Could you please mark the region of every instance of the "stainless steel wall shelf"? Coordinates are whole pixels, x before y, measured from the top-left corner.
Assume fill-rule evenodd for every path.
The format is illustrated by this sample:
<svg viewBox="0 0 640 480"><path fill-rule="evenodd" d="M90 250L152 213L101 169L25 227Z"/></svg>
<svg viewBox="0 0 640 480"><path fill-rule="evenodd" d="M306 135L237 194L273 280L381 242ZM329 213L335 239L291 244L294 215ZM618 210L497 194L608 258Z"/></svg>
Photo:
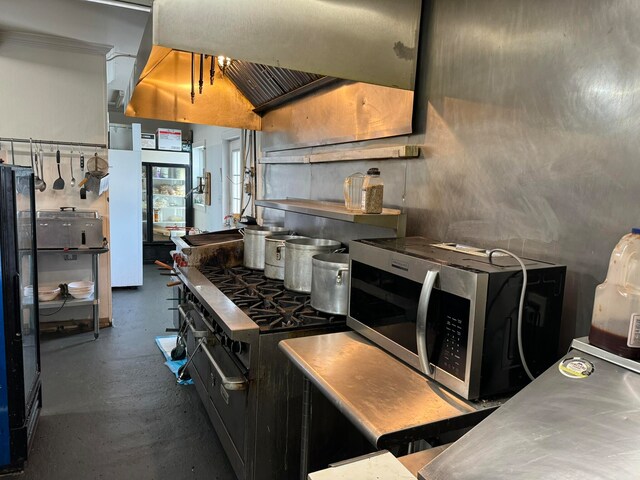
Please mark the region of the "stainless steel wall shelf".
<svg viewBox="0 0 640 480"><path fill-rule="evenodd" d="M290 212L326 218L348 222L375 226L379 227L392 229L396 231L399 238L405 236L406 230L406 215L399 210L384 208L381 214L366 214L347 210L343 204L330 202L301 199L269 199L265 200L256 200L256 206L266 208L276 209Z"/></svg>
<svg viewBox="0 0 640 480"><path fill-rule="evenodd" d="M401 145L397 146L391 146L360 148L351 148L347 150L331 150L327 149L316 151L315 148L310 152L294 154L264 152L258 162L264 164L299 163L313 163L336 162L381 159L417 158L420 153L420 147L415 145Z"/></svg>

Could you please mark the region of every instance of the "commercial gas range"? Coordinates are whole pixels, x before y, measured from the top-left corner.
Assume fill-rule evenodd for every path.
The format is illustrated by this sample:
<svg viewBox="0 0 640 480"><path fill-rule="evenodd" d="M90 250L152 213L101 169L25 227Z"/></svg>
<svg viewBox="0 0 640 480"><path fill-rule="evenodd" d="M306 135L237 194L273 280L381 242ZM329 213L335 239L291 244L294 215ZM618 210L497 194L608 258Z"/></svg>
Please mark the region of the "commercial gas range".
<svg viewBox="0 0 640 480"><path fill-rule="evenodd" d="M188 370L220 440L239 479L292 479L298 477L302 410L302 376L276 346L281 340L345 330L345 317L320 313L309 305L309 295L287 291L281 281L267 279L262 273L239 267L224 268L204 267L180 267L177 274L184 285L178 297L179 326L186 332L187 353L192 358Z"/></svg>

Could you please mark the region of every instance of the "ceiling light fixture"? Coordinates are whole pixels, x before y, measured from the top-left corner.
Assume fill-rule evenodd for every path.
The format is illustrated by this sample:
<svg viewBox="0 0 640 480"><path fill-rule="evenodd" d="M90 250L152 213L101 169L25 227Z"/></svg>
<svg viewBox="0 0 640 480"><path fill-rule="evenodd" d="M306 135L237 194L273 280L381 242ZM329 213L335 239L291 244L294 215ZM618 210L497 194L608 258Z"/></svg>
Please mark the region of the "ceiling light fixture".
<svg viewBox="0 0 640 480"><path fill-rule="evenodd" d="M220 69L223 75L224 75L226 68L231 65L232 61L232 59L223 55L219 55L217 58L217 62Z"/></svg>
<svg viewBox="0 0 640 480"><path fill-rule="evenodd" d="M112 0L84 0L88 2L105 5L111 6L133 10L140 11L148 13L151 12L151 7L146 6L128 2L124 1Z"/></svg>

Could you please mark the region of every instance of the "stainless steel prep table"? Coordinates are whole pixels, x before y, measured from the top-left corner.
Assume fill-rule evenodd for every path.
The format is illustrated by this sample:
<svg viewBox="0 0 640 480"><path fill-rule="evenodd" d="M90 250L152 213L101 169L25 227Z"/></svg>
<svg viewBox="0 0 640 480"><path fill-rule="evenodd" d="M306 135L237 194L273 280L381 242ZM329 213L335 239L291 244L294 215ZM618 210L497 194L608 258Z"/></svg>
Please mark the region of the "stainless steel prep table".
<svg viewBox="0 0 640 480"><path fill-rule="evenodd" d="M106 248L78 249L37 249L38 255L62 254L67 255L92 255L92 276L94 284L94 293L89 299L74 299L58 300L46 302L39 302L39 308L41 311L49 309L59 309L65 306L70 306L92 305L92 309L94 328L94 338L98 340L99 334L99 319L100 321L99 308L100 302L99 295L100 291L99 272L99 255L106 253L110 250Z"/></svg>
<svg viewBox="0 0 640 480"><path fill-rule="evenodd" d="M285 354L303 373L306 381L316 386L337 409L349 419L374 447L381 449L419 439L435 437L443 433L474 426L486 417L501 404L497 401L469 402L449 392L383 351L355 332L344 332L317 336L284 340L279 345ZM305 423L307 427L311 413L310 404L305 404ZM305 464L305 447L303 438L302 463Z"/></svg>
<svg viewBox="0 0 640 480"><path fill-rule="evenodd" d="M640 470L640 363L618 357L588 344L586 339L573 340L572 349L563 359L577 357L593 363L593 373L583 378L569 378L561 373L557 363L505 404L500 410L459 440L419 472L419 478L427 480L478 479L560 479L571 480L594 479L638 479Z"/></svg>

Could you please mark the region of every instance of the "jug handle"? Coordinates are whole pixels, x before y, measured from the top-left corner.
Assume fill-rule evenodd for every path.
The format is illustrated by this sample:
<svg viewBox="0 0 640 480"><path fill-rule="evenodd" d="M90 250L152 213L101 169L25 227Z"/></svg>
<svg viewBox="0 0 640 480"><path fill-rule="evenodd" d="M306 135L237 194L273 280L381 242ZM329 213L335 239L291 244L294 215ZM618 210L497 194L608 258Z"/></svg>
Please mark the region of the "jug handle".
<svg viewBox="0 0 640 480"><path fill-rule="evenodd" d="M244 229L242 228L240 229L238 229L238 233L240 233L243 238L245 235Z"/></svg>
<svg viewBox="0 0 640 480"><path fill-rule="evenodd" d="M345 178L343 185L343 194L345 201L345 207L347 206L346 203L346 202L349 197L349 185L350 181L348 176L347 178Z"/></svg>
<svg viewBox="0 0 640 480"><path fill-rule="evenodd" d="M636 253L631 245L627 241L623 244L616 245L611 256L609 269L607 273L606 281L623 286L627 288L629 284L628 279L630 262L634 259Z"/></svg>
<svg viewBox="0 0 640 480"><path fill-rule="evenodd" d="M345 247L341 247L343 248L339 248L333 251L332 253L343 253L347 250L346 249Z"/></svg>
<svg viewBox="0 0 640 480"><path fill-rule="evenodd" d="M624 263L623 278L623 284L626 289L630 289L637 290L640 286L632 283L628 281L629 277L630 268L629 268L632 262L637 262L636 258L636 252L632 252L627 262Z"/></svg>

